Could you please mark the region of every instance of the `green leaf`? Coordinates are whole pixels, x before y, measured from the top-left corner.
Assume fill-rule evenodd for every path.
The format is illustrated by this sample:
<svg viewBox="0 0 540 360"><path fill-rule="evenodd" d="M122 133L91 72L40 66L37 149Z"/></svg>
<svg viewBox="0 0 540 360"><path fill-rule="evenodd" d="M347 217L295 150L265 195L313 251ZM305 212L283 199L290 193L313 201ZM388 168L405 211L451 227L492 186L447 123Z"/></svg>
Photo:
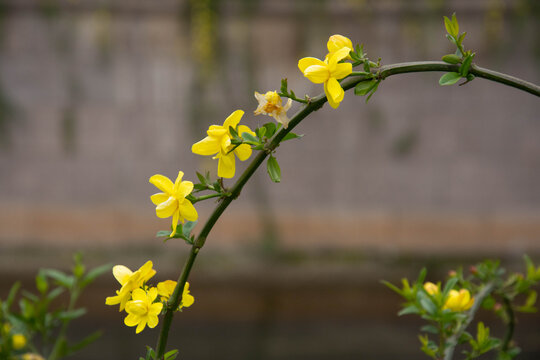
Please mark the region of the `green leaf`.
<svg viewBox="0 0 540 360"><path fill-rule="evenodd" d="M169 237L171 233L171 231L166 230L162 230L157 232L156 237Z"/></svg>
<svg viewBox="0 0 540 360"><path fill-rule="evenodd" d="M285 78L281 80L281 85L280 92L284 94L287 94L288 92L288 85L287 78Z"/></svg>
<svg viewBox="0 0 540 360"><path fill-rule="evenodd" d="M422 292L418 292L417 295L420 304L423 309L430 315L434 315L437 311L437 307L433 301L424 293Z"/></svg>
<svg viewBox="0 0 540 360"><path fill-rule="evenodd" d="M260 140L262 140L267 131L266 127L263 126L256 129L255 131Z"/></svg>
<svg viewBox="0 0 540 360"><path fill-rule="evenodd" d="M452 85L459 81L461 77L461 74L454 72L450 72L445 74L439 79L439 83L441 86Z"/></svg>
<svg viewBox="0 0 540 360"><path fill-rule="evenodd" d="M422 268L417 279L416 284L420 286L423 286L423 284L427 275L427 270L426 268Z"/></svg>
<svg viewBox="0 0 540 360"><path fill-rule="evenodd" d="M448 17L444 16L444 22L446 30L448 34L454 37L458 35L454 33L456 32L455 31L454 26L452 22Z"/></svg>
<svg viewBox="0 0 540 360"><path fill-rule="evenodd" d="M442 298L445 299L447 298L448 294L455 286L459 279L456 277L451 277L446 283L443 290L442 294Z"/></svg>
<svg viewBox="0 0 540 360"><path fill-rule="evenodd" d="M164 354L164 360L175 360L178 355L178 350L174 349L176 350L172 350Z"/></svg>
<svg viewBox="0 0 540 360"><path fill-rule="evenodd" d="M463 62L463 63L460 67L460 72L462 76L462 77L466 77L468 75L472 60L474 58L475 54L474 53L472 54L467 55Z"/></svg>
<svg viewBox="0 0 540 360"><path fill-rule="evenodd" d="M44 275L40 272L39 271L36 277L36 287L41 294L43 294L47 292L48 288L48 283L45 275Z"/></svg>
<svg viewBox="0 0 540 360"><path fill-rule="evenodd" d="M457 44L462 45L462 43L467 33L465 32L461 34L457 39Z"/></svg>
<svg viewBox="0 0 540 360"><path fill-rule="evenodd" d="M48 293L46 297L48 301L51 301L57 297L65 291L65 288L61 287L57 287Z"/></svg>
<svg viewBox="0 0 540 360"><path fill-rule="evenodd" d="M248 143L252 145L256 145L259 144L259 139L255 136L247 132L243 132L241 135L244 140Z"/></svg>
<svg viewBox="0 0 540 360"><path fill-rule="evenodd" d="M403 291L396 286L391 283L387 281L383 280L382 283L390 289L395 292L401 296L403 296Z"/></svg>
<svg viewBox="0 0 540 360"><path fill-rule="evenodd" d="M271 138L274 134L276 130L276 125L272 122L270 122L263 125L266 129L266 137Z"/></svg>
<svg viewBox="0 0 540 360"><path fill-rule="evenodd" d="M190 235L197 223L197 221L188 221L183 225L183 229L182 232L185 237L189 238Z"/></svg>
<svg viewBox="0 0 540 360"><path fill-rule="evenodd" d="M85 308L80 308L70 311L63 311L59 312L58 317L61 320L72 320L82 316L87 312Z"/></svg>
<svg viewBox="0 0 540 360"><path fill-rule="evenodd" d="M453 28L455 32L455 37L458 36L459 32L459 26L457 18L455 13L453 13L452 16L452 22Z"/></svg>
<svg viewBox="0 0 540 360"><path fill-rule="evenodd" d="M17 293L21 286L21 282L15 282L12 286L7 297L5 302L2 303L2 309L7 313L9 309L13 303Z"/></svg>
<svg viewBox="0 0 540 360"><path fill-rule="evenodd" d="M267 162L267 171L269 175L271 180L276 183L279 183L281 180L281 170L276 158L272 155L270 155Z"/></svg>
<svg viewBox="0 0 540 360"><path fill-rule="evenodd" d="M421 327L420 331L425 332L431 333L434 334L438 334L439 332L438 328L433 325L426 325Z"/></svg>
<svg viewBox="0 0 540 360"><path fill-rule="evenodd" d="M109 271L111 271L113 265L109 264L106 264L99 266L89 271L83 279L80 286L84 287L93 282L96 278Z"/></svg>
<svg viewBox="0 0 540 360"><path fill-rule="evenodd" d="M366 103L370 100L373 95L374 95L378 88L380 83L381 83L381 80L378 80L375 85L371 90L370 94L368 95L366 99Z"/></svg>
<svg viewBox="0 0 540 360"><path fill-rule="evenodd" d="M355 86L354 93L359 96L364 96L370 92L377 84L377 80L373 80L369 81L363 81L359 83Z"/></svg>
<svg viewBox="0 0 540 360"><path fill-rule="evenodd" d="M58 270L54 269L42 269L43 274L55 280L58 284L67 288L71 288L72 287L75 280L73 276L70 276Z"/></svg>
<svg viewBox="0 0 540 360"><path fill-rule="evenodd" d="M398 312L398 316L400 316L410 314L419 314L420 312L416 305L410 305L404 308Z"/></svg>
<svg viewBox="0 0 540 360"><path fill-rule="evenodd" d="M461 62L461 58L455 54L447 54L442 57L442 60L447 63L452 64L457 64Z"/></svg>
<svg viewBox="0 0 540 360"><path fill-rule="evenodd" d="M206 185L206 179L201 173L197 172L196 171L196 176L198 177L200 184L205 185Z"/></svg>
<svg viewBox="0 0 540 360"><path fill-rule="evenodd" d="M290 132L282 139L282 143L283 142L288 140L301 138L305 135L298 135L294 133Z"/></svg>
<svg viewBox="0 0 540 360"><path fill-rule="evenodd" d="M101 337L102 333L101 331L97 331L91 334L92 335L87 336L80 341L71 346L68 347L67 353L66 355L72 354L83 349Z"/></svg>

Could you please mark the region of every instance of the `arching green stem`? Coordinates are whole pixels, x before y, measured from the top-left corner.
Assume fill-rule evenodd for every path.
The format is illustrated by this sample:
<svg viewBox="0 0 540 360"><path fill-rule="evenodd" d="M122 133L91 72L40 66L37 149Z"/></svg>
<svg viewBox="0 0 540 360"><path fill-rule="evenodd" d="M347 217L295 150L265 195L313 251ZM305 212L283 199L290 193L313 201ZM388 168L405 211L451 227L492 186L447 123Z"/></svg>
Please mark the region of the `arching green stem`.
<svg viewBox="0 0 540 360"><path fill-rule="evenodd" d="M207 237L217 221L231 202L239 196L243 187L271 152L277 148L283 138L296 126L311 113L321 108L327 100L324 93L309 100L292 118L287 129L283 128L275 135L265 149L257 154L230 190L230 196L221 199L203 227L196 239L180 275L175 289L168 302L156 348L157 359L162 359L164 355L170 328L174 312L180 303L183 290L199 250L203 247ZM378 79L383 80L390 76L404 73L427 72L455 72L459 71L459 65L453 65L438 61L427 61L423 62L412 62L387 65L374 70L373 74L362 74L349 77L340 82L345 91L354 88L359 82L372 80L374 76ZM540 87L536 85L514 77L476 66L472 66L469 72L477 77L497 82L540 96Z"/></svg>

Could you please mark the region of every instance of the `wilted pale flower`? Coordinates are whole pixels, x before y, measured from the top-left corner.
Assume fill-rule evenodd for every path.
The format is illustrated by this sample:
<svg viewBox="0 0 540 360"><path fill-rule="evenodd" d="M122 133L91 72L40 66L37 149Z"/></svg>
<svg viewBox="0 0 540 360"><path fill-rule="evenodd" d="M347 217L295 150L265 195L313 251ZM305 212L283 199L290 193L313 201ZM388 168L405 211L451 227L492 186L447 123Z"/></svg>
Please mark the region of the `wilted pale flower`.
<svg viewBox="0 0 540 360"><path fill-rule="evenodd" d="M174 184L165 176L157 174L150 178L149 182L156 186L161 192L151 196L151 200L156 206L156 215L160 218L167 218L172 216L172 231L170 237L176 233L176 229L178 225L178 221L184 223L184 220L193 221L197 220L198 214L192 203L186 198L192 191L194 186L192 182L188 181L182 181L183 174L180 170Z"/></svg>
<svg viewBox="0 0 540 360"><path fill-rule="evenodd" d="M214 155L213 159L218 159L218 177L231 178L235 176L235 155L242 161L246 160L251 156L252 152L250 145L246 144L242 144L238 146L231 143L232 136L229 130L231 126L236 131L240 137L244 131L256 137L256 134L244 125L238 125L244 113L242 110L236 110L224 121L223 125L211 125L207 131L208 136L196 143L192 147L192 152L199 155L209 156Z"/></svg>
<svg viewBox="0 0 540 360"><path fill-rule="evenodd" d="M448 297L444 305L443 309L449 309L456 312L465 311L471 308L474 303L474 298L472 297L467 289L462 289L458 291L456 290L450 290Z"/></svg>
<svg viewBox="0 0 540 360"><path fill-rule="evenodd" d="M350 51L346 46L337 51L327 58L324 62L316 58L310 57L303 58L299 60L298 67L307 78L314 83L324 83L324 91L329 103L332 108L337 108L344 97L344 91L338 80L348 76L352 71L352 63L338 63L342 60L347 57Z"/></svg>
<svg viewBox="0 0 540 360"><path fill-rule="evenodd" d="M158 293L161 297L162 301L167 301L172 294L178 282L170 280L166 280L166 281L158 283L157 287ZM194 297L190 294L189 289L189 284L190 283L186 282L184 288L181 302L179 306L179 309L183 307L190 307L194 302Z"/></svg>
<svg viewBox="0 0 540 360"><path fill-rule="evenodd" d="M276 91L267 91L264 95L259 93L255 90L255 97L259 103L257 108L254 112L255 115L263 114L268 115L275 118L277 122L282 124L284 128L287 128L290 120L287 115L287 110L291 107L292 103L292 99L288 99L285 106L282 105L282 100Z"/></svg>
<svg viewBox="0 0 540 360"><path fill-rule="evenodd" d="M142 266L137 271L133 272L125 266L121 265L117 265L113 267L113 275L122 286L120 290L116 292L117 296L107 297L106 300L106 305L113 305L120 304L119 312L125 308L126 304L130 299L133 291L139 288L151 278L155 275L156 271L152 269L153 265L152 261L149 260Z"/></svg>
<svg viewBox="0 0 540 360"><path fill-rule="evenodd" d="M148 327L153 328L158 325L158 317L164 305L160 302L154 303L154 301L158 295L158 291L155 287L148 290L147 292L142 289L135 289L132 294L132 300L126 304L126 311L128 314L123 322L129 327L137 326L136 333L140 333L148 324Z"/></svg>

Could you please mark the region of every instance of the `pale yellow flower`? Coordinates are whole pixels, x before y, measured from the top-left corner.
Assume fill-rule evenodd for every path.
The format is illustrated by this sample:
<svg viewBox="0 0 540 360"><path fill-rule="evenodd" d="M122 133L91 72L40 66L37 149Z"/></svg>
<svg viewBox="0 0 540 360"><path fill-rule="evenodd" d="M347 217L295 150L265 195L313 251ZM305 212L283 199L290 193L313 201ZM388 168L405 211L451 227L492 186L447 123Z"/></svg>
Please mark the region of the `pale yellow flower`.
<svg viewBox="0 0 540 360"><path fill-rule="evenodd" d="M24 360L45 360L41 355L34 353L26 353L21 356L21 359Z"/></svg>
<svg viewBox="0 0 540 360"><path fill-rule="evenodd" d="M125 266L121 265L117 265L113 267L113 275L122 286L120 290L116 291L116 296L106 298L106 305L113 305L120 304L119 312L123 310L130 299L134 290L139 288L145 284L150 278L154 276L156 272L153 268L153 263L149 260L142 266L137 271L133 272Z"/></svg>
<svg viewBox="0 0 540 360"><path fill-rule="evenodd" d="M172 294L178 282L170 280L166 280L166 281L158 283L157 287L158 293L161 297L162 301L167 301ZM185 284L179 309L183 307L190 307L194 302L194 297L190 294L189 289L189 284L187 281Z"/></svg>
<svg viewBox="0 0 540 360"><path fill-rule="evenodd" d="M470 295L469 291L465 289L458 290L460 291L454 290L450 290L448 297L444 305L443 309L449 309L456 312L465 311L471 308L474 303L474 298Z"/></svg>
<svg viewBox="0 0 540 360"><path fill-rule="evenodd" d="M343 48L348 48L350 53L353 49L353 45L351 40L343 35L336 34L331 36L330 35L328 42L327 41L327 46L329 54L327 55L327 59L338 51L342 49ZM352 60L349 54L345 59Z"/></svg>
<svg viewBox="0 0 540 360"><path fill-rule="evenodd" d="M255 97L259 103L257 108L254 112L255 116L261 114L270 116L275 118L277 122L282 124L284 128L287 128L290 120L287 115L287 110L291 107L292 103L292 99L289 98L284 107L282 104L282 100L276 91L267 91L264 95L259 93L255 90Z"/></svg>
<svg viewBox="0 0 540 360"><path fill-rule="evenodd" d="M12 341L13 347L15 350L19 350L25 347L27 343L27 341L26 337L22 334L14 334L12 337Z"/></svg>
<svg viewBox="0 0 540 360"><path fill-rule="evenodd" d="M198 214L192 203L186 198L192 191L194 186L192 182L188 181L182 181L183 174L180 170L174 184L169 178L158 174L151 177L148 181L162 191L151 196L151 200L156 206L156 215L160 218L167 218L172 216L172 231L170 237L176 233L176 229L178 225L178 221L184 222L185 220L194 221L198 219Z"/></svg>
<svg viewBox="0 0 540 360"><path fill-rule="evenodd" d="M208 136L196 143L192 147L192 152L199 155L209 156L214 155L213 159L218 159L218 177L231 178L235 176L235 155L242 161L246 160L251 156L252 152L251 146L247 144L235 145L231 144L232 135L230 133L229 128L231 127L236 130L239 136L246 132L256 137L256 134L244 125L238 125L244 113L242 110L236 110L224 121L223 125L211 125L207 131Z"/></svg>
<svg viewBox="0 0 540 360"><path fill-rule="evenodd" d="M158 322L158 317L164 305L160 302L153 303L158 294L158 290L155 287L148 290L148 293L142 289L134 289L132 296L132 300L126 304L126 311L128 314L124 321L125 325L132 327L137 325L136 333L140 333L148 324L148 327L153 328L157 326Z"/></svg>
<svg viewBox="0 0 540 360"><path fill-rule="evenodd" d="M427 293L433 296L434 295L438 294L440 291L439 285L437 285L431 282L426 282L423 287Z"/></svg>
<svg viewBox="0 0 540 360"><path fill-rule="evenodd" d="M307 78L314 83L324 83L324 91L329 103L332 108L337 108L344 97L344 91L338 80L348 76L352 71L352 63L338 63L349 55L349 48L345 47L337 51L327 58L324 62L316 58L310 57L303 58L299 60L298 67Z"/></svg>

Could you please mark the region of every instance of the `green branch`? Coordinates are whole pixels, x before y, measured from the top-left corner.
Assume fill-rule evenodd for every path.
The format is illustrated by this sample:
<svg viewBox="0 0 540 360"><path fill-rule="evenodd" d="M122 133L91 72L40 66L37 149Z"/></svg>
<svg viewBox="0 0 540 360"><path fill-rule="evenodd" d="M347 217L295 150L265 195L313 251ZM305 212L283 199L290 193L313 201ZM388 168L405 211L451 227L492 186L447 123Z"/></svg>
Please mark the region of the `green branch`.
<svg viewBox="0 0 540 360"><path fill-rule="evenodd" d="M265 146L265 150L259 152L240 176L230 191L230 196L221 199L200 232L195 241L182 272L179 277L176 288L170 298L168 303L156 349L157 359L162 359L165 351L169 331L174 311L180 303L184 287L198 252L204 245L208 235L222 214L232 201L238 197L244 186L270 153L275 150L285 136L310 114L322 107L327 100L324 93L309 100L292 118L287 129L283 128L273 137L271 142ZM361 74L346 78L340 83L345 91L354 88L359 82L372 80L374 76L378 79L383 80L392 75L417 72L457 72L460 66L437 61L428 61L424 62L416 62L402 63L382 66L371 74ZM470 72L477 77L483 78L517 88L540 97L540 87L517 78L472 65ZM482 302L477 298L477 303Z"/></svg>

